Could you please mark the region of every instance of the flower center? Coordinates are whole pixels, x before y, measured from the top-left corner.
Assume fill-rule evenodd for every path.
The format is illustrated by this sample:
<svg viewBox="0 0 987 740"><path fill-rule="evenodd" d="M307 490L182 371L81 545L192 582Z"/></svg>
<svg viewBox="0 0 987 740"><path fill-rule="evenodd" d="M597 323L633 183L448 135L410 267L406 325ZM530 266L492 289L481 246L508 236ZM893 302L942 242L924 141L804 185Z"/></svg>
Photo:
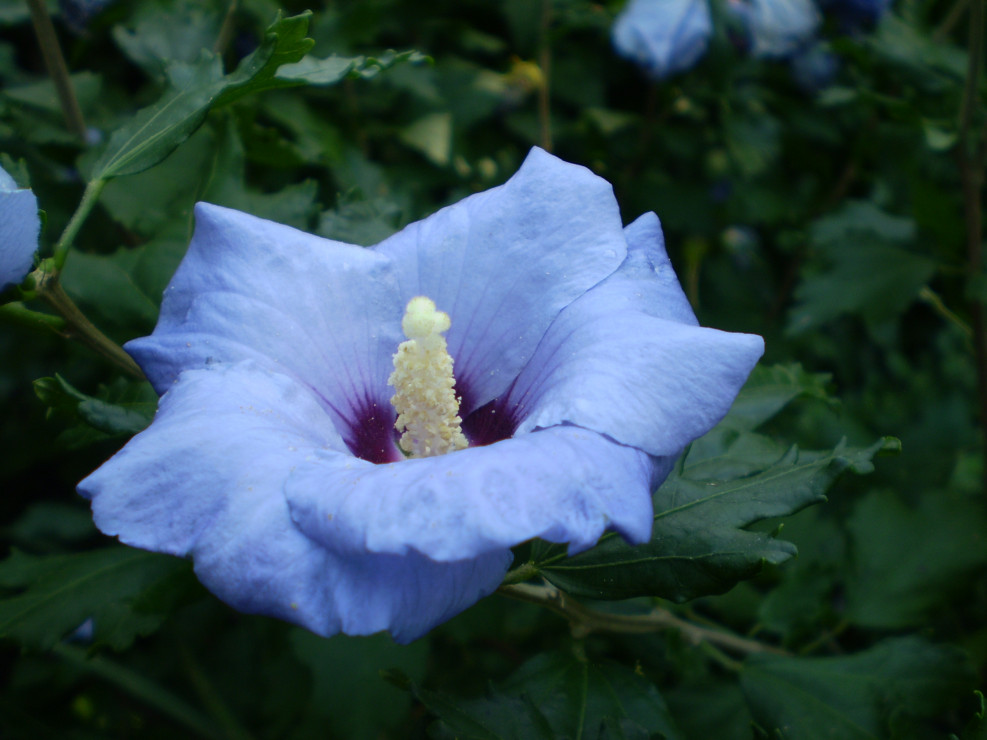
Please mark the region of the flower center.
<svg viewBox="0 0 987 740"><path fill-rule="evenodd" d="M407 340L401 343L393 359L395 369L387 382L397 390L390 400L398 414L395 427L401 434L399 445L410 457L416 458L440 455L467 447L468 443L462 431L459 413L460 401L454 393L453 359L448 353L446 341L442 334L452 325L448 314L437 310L433 301L420 295L409 302L402 322L402 328Z"/></svg>

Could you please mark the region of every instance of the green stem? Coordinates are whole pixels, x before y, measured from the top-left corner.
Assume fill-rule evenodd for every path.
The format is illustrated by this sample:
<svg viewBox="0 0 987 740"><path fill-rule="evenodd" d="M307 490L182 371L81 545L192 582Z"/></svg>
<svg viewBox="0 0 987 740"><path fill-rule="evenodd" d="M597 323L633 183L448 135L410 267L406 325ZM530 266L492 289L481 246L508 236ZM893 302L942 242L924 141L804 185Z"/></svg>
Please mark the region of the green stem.
<svg viewBox="0 0 987 740"><path fill-rule="evenodd" d="M145 379L144 374L131 357L117 344L103 334L82 312L65 292L59 281L59 276L71 247L80 229L95 205L107 181L100 178L88 183L79 204L55 246L53 258L43 261L42 265L29 276L35 283L34 295L49 304L65 321L60 331L63 336L77 339L136 378Z"/></svg>
<svg viewBox="0 0 987 740"><path fill-rule="evenodd" d="M538 567L531 562L527 562L506 573L503 580L502 585L511 585L524 582L537 576L539 572Z"/></svg>
<svg viewBox="0 0 987 740"><path fill-rule="evenodd" d="M727 654L708 641L705 641L699 644L699 648L711 659L728 670L733 673L740 673L742 669L742 663L729 657Z"/></svg>
<svg viewBox="0 0 987 740"><path fill-rule="evenodd" d="M51 651L58 657L114 685L121 691L131 696L190 730L197 735L206 738L217 738L216 727L197 711L183 700L137 673L102 656L89 656L84 649L62 643L56 645Z"/></svg>
<svg viewBox="0 0 987 740"><path fill-rule="evenodd" d="M235 28L236 14L238 7L238 0L231 0L229 4L219 34L212 50L217 54L223 55L232 39Z"/></svg>
<svg viewBox="0 0 987 740"><path fill-rule="evenodd" d="M947 307L941 297L927 286L925 286L919 290L919 298L931 306L936 313L960 329L968 339L972 339L973 335L973 329L961 317Z"/></svg>
<svg viewBox="0 0 987 740"><path fill-rule="evenodd" d="M37 296L46 301L65 321L63 335L77 339L136 378L145 379L143 372L131 357L117 344L103 334L81 311L65 292L54 273L41 276L37 288Z"/></svg>
<svg viewBox="0 0 987 740"><path fill-rule="evenodd" d="M107 181L102 179L97 179L89 182L86 187L81 200L55 246L53 258L56 273L61 270L64 265L68 253L81 227L95 205Z"/></svg>
<svg viewBox="0 0 987 740"><path fill-rule="evenodd" d="M566 618L575 637L583 637L598 631L638 634L645 634L670 629L676 630L688 641L696 645L705 643L739 654L768 653L786 656L790 653L779 648L716 629L705 628L682 619L665 609L657 607L645 614L637 615L612 614L591 609L554 587L520 583L501 586L497 591L503 595L542 606Z"/></svg>
<svg viewBox="0 0 987 740"><path fill-rule="evenodd" d="M0 307L0 318L10 323L25 326L34 329L40 327L47 329L64 336L66 321L61 317L28 309L22 302L11 302Z"/></svg>
<svg viewBox="0 0 987 740"><path fill-rule="evenodd" d="M942 43L960 20L971 0L958 0L953 6L941 24L932 35L932 40L937 43Z"/></svg>
<svg viewBox="0 0 987 740"><path fill-rule="evenodd" d="M53 81L59 102L69 129L82 141L86 142L86 126L53 25L44 0L27 0L35 31L49 74Z"/></svg>

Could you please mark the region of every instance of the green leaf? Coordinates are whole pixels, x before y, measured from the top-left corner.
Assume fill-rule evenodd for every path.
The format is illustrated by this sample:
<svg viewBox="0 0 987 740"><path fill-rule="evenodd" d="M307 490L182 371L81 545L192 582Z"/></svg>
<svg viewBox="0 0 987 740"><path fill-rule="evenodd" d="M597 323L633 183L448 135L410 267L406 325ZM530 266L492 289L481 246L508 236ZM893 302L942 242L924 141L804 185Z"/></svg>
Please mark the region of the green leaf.
<svg viewBox="0 0 987 740"><path fill-rule="evenodd" d="M729 678L716 678L679 684L665 691L665 695L675 718L688 738L719 740L751 740L751 717L738 682Z"/></svg>
<svg viewBox="0 0 987 740"><path fill-rule="evenodd" d="M978 706L979 710L964 728L960 736L959 740L987 740L987 702L985 702L984 696L980 691L976 691L975 695L978 702Z"/></svg>
<svg viewBox="0 0 987 740"><path fill-rule="evenodd" d="M724 132L728 149L743 178L752 178L769 168L781 154L781 138L782 124L762 109L755 115L729 117Z"/></svg>
<svg viewBox="0 0 987 740"><path fill-rule="evenodd" d="M335 208L323 212L320 216L317 232L320 236L363 246L369 246L380 242L397 231L401 223L403 208L388 197L376 197L368 200L358 191L350 191L339 196Z"/></svg>
<svg viewBox="0 0 987 740"><path fill-rule="evenodd" d="M147 594L189 573L189 563L180 559L119 546L67 555L33 556L17 551L0 563L0 588L16 592L0 601L0 637L13 639L28 647L47 649L88 620L93 619L94 641L107 643L117 650L125 649L137 636L149 634L164 621L168 612L147 608Z"/></svg>
<svg viewBox="0 0 987 740"><path fill-rule="evenodd" d="M55 85L49 78L42 81L15 87L7 87L3 90L2 95L17 103L53 113L61 114L61 108ZM101 77L89 72L80 72L69 76L69 81L81 106L85 109L90 107L99 97L102 85Z"/></svg>
<svg viewBox="0 0 987 740"><path fill-rule="evenodd" d="M421 703L441 720L432 734L438 737L487 740L513 738L631 738L676 740L683 737L677 728L665 702L655 686L642 675L618 664L589 662L562 651L538 656L530 660L500 686L492 687L485 698L464 700L423 689L405 677L391 677L406 686Z"/></svg>
<svg viewBox="0 0 987 740"><path fill-rule="evenodd" d="M444 167L449 164L452 148L453 125L451 113L447 112L429 114L413 122L399 132L399 139L419 152L439 167Z"/></svg>
<svg viewBox="0 0 987 740"><path fill-rule="evenodd" d="M69 253L62 279L64 288L80 307L110 335L115 336L111 329L118 330L123 339L151 332L157 320L159 308L164 289L185 253L188 241L188 224L173 220L160 227L159 232L152 241L135 248L122 248L109 255L96 255L73 250Z"/></svg>
<svg viewBox="0 0 987 740"><path fill-rule="evenodd" d="M105 150L93 167L92 180L105 180L146 170L164 159L198 128L222 88L222 70L219 58L206 52L195 64L174 63L168 67L169 88L158 102L140 111L130 120L113 133Z"/></svg>
<svg viewBox="0 0 987 740"><path fill-rule="evenodd" d="M788 329L792 333L800 333L828 322L843 314L859 314L872 326L895 318L911 304L935 272L936 263L925 256L908 251L896 245L914 240L915 227L911 220L892 216L865 202L850 202L836 214L819 219L812 228L812 240L820 258L814 273L809 271L795 292L797 303L790 315Z"/></svg>
<svg viewBox="0 0 987 740"><path fill-rule="evenodd" d="M898 67L896 73L915 82L923 81L933 91L948 89L948 83L964 80L968 66L966 50L943 40L935 40L929 35L921 32L917 26L894 14L886 14L873 34L867 38L867 46L880 58Z"/></svg>
<svg viewBox="0 0 987 740"><path fill-rule="evenodd" d="M754 369L723 422L726 428L750 430L755 429L776 415L786 406L798 397L813 398L828 402L832 401L827 389L831 375L824 373L807 373L798 362L790 365L758 365Z"/></svg>
<svg viewBox="0 0 987 740"><path fill-rule="evenodd" d="M307 12L290 18L283 18L279 15L267 30L259 48L243 60L233 73L223 76L220 58L205 51L195 64L173 63L167 70L170 87L159 102L138 112L132 120L114 132L106 149L94 166L93 179L106 179L139 172L160 162L197 129L211 107L232 103L246 95L291 84L275 78L278 66L299 61L314 43L305 37L311 13Z"/></svg>
<svg viewBox="0 0 987 740"><path fill-rule="evenodd" d="M148 382L137 382L119 378L111 384L101 388L97 397L87 395L79 391L60 376L37 379L34 384L34 390L39 399L49 407L50 411L75 421L57 441L67 447L76 448L105 439L128 437L146 428L153 418L157 405L157 395Z"/></svg>
<svg viewBox="0 0 987 740"><path fill-rule="evenodd" d="M846 586L846 619L857 625L873 628L895 629L922 626L935 611L950 608L951 597L962 593L987 565L987 520L979 497L968 497L934 491L927 491L916 506L910 507L891 491L871 493L857 505L848 523L852 538L854 561Z"/></svg>
<svg viewBox="0 0 987 740"><path fill-rule="evenodd" d="M78 501L70 502L43 501L32 504L14 523L0 527L0 535L19 546L30 547L45 551L58 550L91 539L97 532L92 520L91 512Z"/></svg>
<svg viewBox="0 0 987 740"><path fill-rule="evenodd" d="M894 727L914 728L922 721L936 718L952 705L956 696L969 690L974 678L964 654L955 648L937 646L918 638L911 637L886 641L862 653L848 656L816 658L785 657L762 654L748 657L743 664L741 684L755 721L773 737L777 735L788 740L812 740L837 737L849 740L879 740L895 735Z"/></svg>
<svg viewBox="0 0 987 740"><path fill-rule="evenodd" d="M414 64L431 61L430 57L413 50L398 52L389 50L380 57L368 57L364 56L342 57L335 55L325 58L307 57L297 63L284 65L277 72L276 77L288 84L306 84L316 86L327 86L336 84L346 78L356 78L369 79L398 65L406 63Z"/></svg>
<svg viewBox="0 0 987 740"><path fill-rule="evenodd" d="M168 3L146 2L135 4L126 25L116 25L112 32L113 39L125 56L153 77L161 77L169 65L177 61L191 63L199 57L202 51L212 49L220 30L222 17L215 7L197 0L176 0Z"/></svg>
<svg viewBox="0 0 987 740"><path fill-rule="evenodd" d="M382 671L397 670L419 681L424 677L428 655L428 642L421 640L406 646L397 645L389 638L382 634L365 637L336 636L327 640L299 629L291 632L290 643L297 659L310 668L313 679L313 710L325 718L331 718L334 732L339 737L373 737L385 727L396 726L411 706L411 697L383 679L380 675ZM347 666L346 671L340 671L339 666Z"/></svg>
<svg viewBox="0 0 987 740"><path fill-rule="evenodd" d="M296 16L283 18L279 15L266 31L264 39L260 47L241 61L236 70L225 78L224 89L216 101L217 106L229 104L245 96L267 90L292 85L276 75L280 66L298 63L314 45L314 40L306 37L312 12L305 11Z"/></svg>
<svg viewBox="0 0 987 740"><path fill-rule="evenodd" d="M780 573L781 581L765 595L758 610L758 621L767 631L781 635L785 643L791 645L804 645L816 639L822 630L836 628L843 616L837 611L843 601L833 596L840 593L845 577L847 550L846 534L833 515L821 508L811 508L785 520L784 536L799 547L799 558Z"/></svg>
<svg viewBox="0 0 987 740"><path fill-rule="evenodd" d="M323 59L312 57L307 57L298 62L286 65L278 71L277 78L283 80L287 83L306 84L317 86L328 86L338 83L347 77L362 57L342 57L334 55Z"/></svg>
<svg viewBox="0 0 987 740"><path fill-rule="evenodd" d="M760 444L746 446L743 440L758 439L758 435L740 435L721 457L705 459L692 466L688 455L681 470L673 474L655 495L655 518L651 541L641 546L629 546L615 533L606 534L594 549L566 559L556 546L540 554L535 563L542 575L569 594L601 599L620 599L638 596L658 596L679 602L728 590L739 581L754 576L765 563L780 563L796 554L795 547L768 534L742 529L759 520L791 514L806 506L825 500L824 493L846 468L862 474L872 470L871 458L893 444L885 438L867 448L853 448L841 443L833 451L801 453L795 446L766 466L750 474L737 473L750 465L750 458L760 461L770 448ZM739 444L745 451L734 453Z"/></svg>
<svg viewBox="0 0 987 740"><path fill-rule="evenodd" d="M203 126L182 145L152 169L109 182L100 195L100 204L116 222L135 234L142 241L160 241L165 234L187 245L190 225L189 215L196 200L200 196L207 173L201 164L210 159L216 147L215 136L209 126Z"/></svg>
<svg viewBox="0 0 987 740"><path fill-rule="evenodd" d="M238 209L259 217L265 218L306 230L316 210L315 202L317 185L311 180L288 186L276 193L261 193L248 188L246 184L246 165L244 147L232 118L227 118L222 126L217 126L217 140L214 144L208 185L201 195L202 199L215 204Z"/></svg>

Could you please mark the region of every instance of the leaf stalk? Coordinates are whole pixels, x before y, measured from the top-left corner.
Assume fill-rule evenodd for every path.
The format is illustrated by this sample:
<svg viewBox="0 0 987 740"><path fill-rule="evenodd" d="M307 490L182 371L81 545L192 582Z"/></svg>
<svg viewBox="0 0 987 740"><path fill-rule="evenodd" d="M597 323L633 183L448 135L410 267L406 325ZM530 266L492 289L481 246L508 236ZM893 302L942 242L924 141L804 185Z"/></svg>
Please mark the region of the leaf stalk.
<svg viewBox="0 0 987 740"><path fill-rule="evenodd" d="M145 376L134 360L118 345L101 332L83 313L65 292L61 285L57 280L57 273L42 273L37 284L37 296L49 304L66 321L62 332L64 336L75 338L135 378L143 380Z"/></svg>
<svg viewBox="0 0 987 740"><path fill-rule="evenodd" d="M612 632L628 634L646 634L671 629L676 630L689 642L695 645L707 644L741 655L764 653L780 655L790 655L786 650L720 630L703 627L684 620L661 607L655 607L645 614L635 615L613 614L591 609L558 589L548 585L518 584L502 585L497 591L505 596L539 605L564 617L569 620L574 637L585 637L594 632Z"/></svg>

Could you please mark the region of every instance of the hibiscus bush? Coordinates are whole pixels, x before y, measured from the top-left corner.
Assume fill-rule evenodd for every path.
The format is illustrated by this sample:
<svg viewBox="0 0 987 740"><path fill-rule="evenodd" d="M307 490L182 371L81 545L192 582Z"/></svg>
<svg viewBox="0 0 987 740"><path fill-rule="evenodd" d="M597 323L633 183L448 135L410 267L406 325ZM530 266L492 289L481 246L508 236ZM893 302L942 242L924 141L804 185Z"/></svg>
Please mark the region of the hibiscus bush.
<svg viewBox="0 0 987 740"><path fill-rule="evenodd" d="M987 340L983 210L987 136L984 3L979 0L446 0L340 0L316 5L272 0L0 1L0 481L0 736L15 738L848 738L985 738L987 651Z"/></svg>

